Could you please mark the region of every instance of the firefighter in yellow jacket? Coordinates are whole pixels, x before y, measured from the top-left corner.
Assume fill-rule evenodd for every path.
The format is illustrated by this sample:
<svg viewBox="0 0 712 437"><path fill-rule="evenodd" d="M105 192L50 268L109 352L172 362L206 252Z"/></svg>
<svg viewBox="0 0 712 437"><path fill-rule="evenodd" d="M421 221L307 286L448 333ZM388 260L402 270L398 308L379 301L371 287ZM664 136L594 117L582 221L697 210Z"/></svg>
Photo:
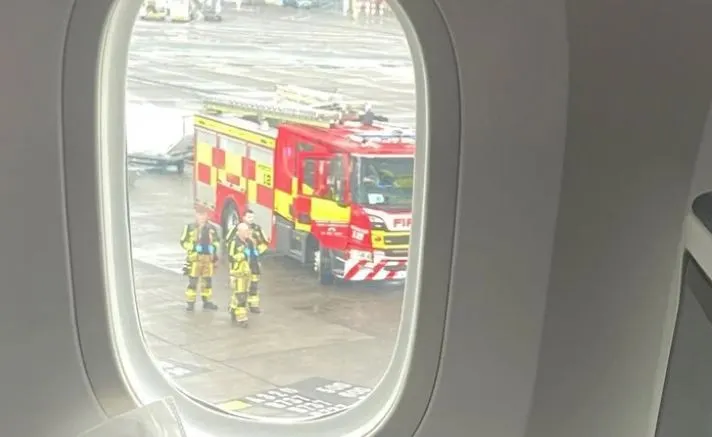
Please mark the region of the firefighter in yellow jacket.
<svg viewBox="0 0 712 437"><path fill-rule="evenodd" d="M193 311L197 295L197 290L199 285L204 310L215 310L219 308L211 301L212 293L212 281L216 263L218 259L217 253L219 245L219 238L217 228L209 223L207 217L207 211L200 209L196 211L196 221L185 226L179 243L187 253L184 274L189 277L189 283L185 293L187 304L186 311Z"/></svg>
<svg viewBox="0 0 712 437"><path fill-rule="evenodd" d="M255 214L251 209L246 209L242 222L248 225L250 232L249 238L253 241L259 259L268 249L268 242L260 225L254 222ZM247 302L248 308L252 313L261 313L259 290L259 284L261 277L261 267L258 269L259 273L253 273L250 278ZM226 237L226 241L230 244L231 241L236 238L236 234L237 226L230 229Z"/></svg>
<svg viewBox="0 0 712 437"><path fill-rule="evenodd" d="M250 236L254 243L258 254L258 265L259 263L259 258L268 250L268 242L260 225L254 222L254 212L248 209L244 216L244 221L249 227L251 232ZM248 301L247 301L250 312L257 313L261 313L259 290L259 284L261 277L261 266L258 266L258 270L251 275L250 286L248 294Z"/></svg>
<svg viewBox="0 0 712 437"><path fill-rule="evenodd" d="M250 289L251 278L255 275L259 275L260 268L259 263L259 254L257 250L255 242L251 239L251 228L245 223L241 223L236 226L233 238L228 242L228 255L230 270L230 279L232 294L229 309L232 321L243 326L247 326L248 316L248 293Z"/></svg>

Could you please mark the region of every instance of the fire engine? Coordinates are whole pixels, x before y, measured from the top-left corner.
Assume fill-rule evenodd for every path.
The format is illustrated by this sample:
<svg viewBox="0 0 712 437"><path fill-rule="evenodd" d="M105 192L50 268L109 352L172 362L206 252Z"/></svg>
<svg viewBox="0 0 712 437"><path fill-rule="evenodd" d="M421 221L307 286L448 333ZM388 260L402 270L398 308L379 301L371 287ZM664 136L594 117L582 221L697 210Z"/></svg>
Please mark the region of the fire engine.
<svg viewBox="0 0 712 437"><path fill-rule="evenodd" d="M412 193L415 134L412 130L375 121L347 121L342 108L334 110L336 103L331 99L321 106L250 101L210 101L194 118L195 151L194 156L194 185L195 205L212 211L211 220L222 228L223 234L238 222L248 208L254 212L255 220L264 230L272 252L286 255L313 269L322 284L333 283L335 279L346 281L399 280L405 278L412 216ZM302 99L319 99L304 90L298 90ZM295 94L293 89L282 89L283 93Z"/></svg>

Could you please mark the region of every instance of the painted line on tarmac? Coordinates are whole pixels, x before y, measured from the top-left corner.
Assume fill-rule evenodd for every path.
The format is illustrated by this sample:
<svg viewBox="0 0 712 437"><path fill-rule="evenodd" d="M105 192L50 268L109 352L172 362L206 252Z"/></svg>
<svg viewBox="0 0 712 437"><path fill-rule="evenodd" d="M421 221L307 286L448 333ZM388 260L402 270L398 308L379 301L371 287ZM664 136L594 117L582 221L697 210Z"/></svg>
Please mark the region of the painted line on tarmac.
<svg viewBox="0 0 712 437"><path fill-rule="evenodd" d="M179 362L175 360L165 359L159 361L159 365L165 374L174 379L210 372L210 369L204 366L197 365Z"/></svg>
<svg viewBox="0 0 712 437"><path fill-rule="evenodd" d="M319 377L313 377L282 387L277 387L237 399L219 403L218 408L232 412L245 410L253 408L262 409L271 416L316 418L330 415L346 409L369 395L373 389L365 387Z"/></svg>

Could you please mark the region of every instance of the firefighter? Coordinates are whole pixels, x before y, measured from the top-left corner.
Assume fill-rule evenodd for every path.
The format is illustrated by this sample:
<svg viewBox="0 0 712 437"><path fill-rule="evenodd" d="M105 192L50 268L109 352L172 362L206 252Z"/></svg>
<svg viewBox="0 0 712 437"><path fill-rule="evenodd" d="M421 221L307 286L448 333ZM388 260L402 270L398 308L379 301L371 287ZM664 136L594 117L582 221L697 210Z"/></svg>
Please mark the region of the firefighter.
<svg viewBox="0 0 712 437"><path fill-rule="evenodd" d="M212 293L212 279L217 259L219 240L217 229L208 222L207 210L197 209L196 214L196 219L194 223L186 224L179 242L186 252L186 263L183 270L184 274L190 278L185 294L187 303L186 311L193 311L197 295L197 289L200 281L200 292L204 310L215 310L219 308L211 301Z"/></svg>
<svg viewBox="0 0 712 437"><path fill-rule="evenodd" d="M255 217L253 211L249 209L245 212L244 218L244 222L248 225L251 232L250 236L255 246L258 256L258 257L265 253L268 248L268 242L260 225L254 222ZM258 289L261 276L261 266L258 266L257 272L253 272L251 276L249 292L247 304L250 312L257 313L261 313L259 294L259 289Z"/></svg>
<svg viewBox="0 0 712 437"><path fill-rule="evenodd" d="M258 259L259 255L254 241L251 237L251 231L250 226L246 223L242 222L236 226L235 237L228 244L228 256L230 268L230 279L232 295L229 307L232 322L247 327L248 315L248 294L250 290L250 283L253 275L259 275L260 268Z"/></svg>

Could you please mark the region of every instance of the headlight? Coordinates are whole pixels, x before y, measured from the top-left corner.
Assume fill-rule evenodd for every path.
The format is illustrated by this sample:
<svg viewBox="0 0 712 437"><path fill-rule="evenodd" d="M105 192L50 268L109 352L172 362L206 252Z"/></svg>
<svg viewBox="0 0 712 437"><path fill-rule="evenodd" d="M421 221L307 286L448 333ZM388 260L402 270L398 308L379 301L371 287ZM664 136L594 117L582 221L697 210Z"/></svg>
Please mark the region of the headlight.
<svg viewBox="0 0 712 437"><path fill-rule="evenodd" d="M381 218L373 215L369 215L368 218L372 225L377 226L385 226L385 221Z"/></svg>

